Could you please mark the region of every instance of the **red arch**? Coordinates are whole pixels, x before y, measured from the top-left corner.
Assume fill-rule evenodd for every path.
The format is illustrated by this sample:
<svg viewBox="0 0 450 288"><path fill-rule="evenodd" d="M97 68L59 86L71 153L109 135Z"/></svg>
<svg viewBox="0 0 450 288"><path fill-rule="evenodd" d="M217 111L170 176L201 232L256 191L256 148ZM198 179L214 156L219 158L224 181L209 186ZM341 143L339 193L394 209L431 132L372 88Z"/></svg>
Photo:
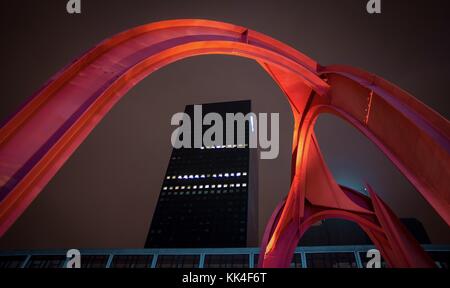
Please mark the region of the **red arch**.
<svg viewBox="0 0 450 288"><path fill-rule="evenodd" d="M289 267L294 251L297 247L300 239L312 225L318 221L335 218L343 219L357 223L380 251L387 262L387 264L393 267L410 267L405 263L396 263L399 261L394 256L393 248L389 246L384 236L383 228L374 224L375 216L360 215L346 211L338 210L321 210L316 208L311 209L311 213L302 224L291 225L284 234L285 239L289 238L288 243L283 251L281 256L273 257L272 255L268 257L259 259L258 267L271 267L271 261L277 261L277 258L283 261L283 262L273 266L282 267ZM411 267L427 267L432 264L426 262L424 263L414 263ZM267 228L276 226L277 219L271 219ZM280 206L275 211L273 217L279 216L280 210ZM262 247L266 247L267 243L267 239L263 238ZM286 202L283 201L281 205L282 208ZM425 254L423 257L429 258ZM271 256L275 259L269 259Z"/></svg>
<svg viewBox="0 0 450 288"><path fill-rule="evenodd" d="M374 214L370 207L361 207L335 183L323 162L312 132L312 124L320 111L333 111L348 120L379 146L445 220L450 223L449 195L450 147L449 143L450 127L449 122L399 88L373 75L352 68L340 66L322 67L313 60L292 48L260 33L230 24L204 20L174 20L159 22L135 28L115 36L101 43L56 75L21 108L0 130L0 235L4 234L90 132L117 101L133 86L152 72L175 61L188 57L207 54L227 54L254 59L271 75L286 95L292 107L295 120L292 166L292 186L279 220L266 238L271 239L263 250L268 258L278 249L287 249L278 243L287 226L296 223L300 225L305 219L305 203L358 213ZM373 223L383 217L393 222L383 207ZM313 166L320 169L307 169Z"/></svg>

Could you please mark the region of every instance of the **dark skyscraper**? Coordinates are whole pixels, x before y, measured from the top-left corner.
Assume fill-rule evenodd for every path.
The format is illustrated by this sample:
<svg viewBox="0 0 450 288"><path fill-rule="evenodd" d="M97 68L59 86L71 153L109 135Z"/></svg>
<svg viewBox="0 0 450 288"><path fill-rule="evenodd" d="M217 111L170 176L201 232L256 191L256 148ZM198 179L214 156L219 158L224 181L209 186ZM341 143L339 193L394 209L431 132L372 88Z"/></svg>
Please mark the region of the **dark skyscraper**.
<svg viewBox="0 0 450 288"><path fill-rule="evenodd" d="M257 187L257 162L254 150L249 148L249 131L253 121L247 121L245 127L245 143L238 143L235 136L234 144L226 144L226 113L241 113L245 115L251 112L251 101L237 101L202 105L202 115L213 112L222 115L224 133L223 145L203 146L199 148L187 148L173 149L152 221L145 247L163 247L168 248L191 247L242 247L256 245L257 239L258 214ZM185 111L191 118L191 123L194 123L194 105L187 105ZM203 125L203 132L208 129L208 125ZM236 136L237 128L235 123L234 131ZM192 139L194 133L192 125Z"/></svg>

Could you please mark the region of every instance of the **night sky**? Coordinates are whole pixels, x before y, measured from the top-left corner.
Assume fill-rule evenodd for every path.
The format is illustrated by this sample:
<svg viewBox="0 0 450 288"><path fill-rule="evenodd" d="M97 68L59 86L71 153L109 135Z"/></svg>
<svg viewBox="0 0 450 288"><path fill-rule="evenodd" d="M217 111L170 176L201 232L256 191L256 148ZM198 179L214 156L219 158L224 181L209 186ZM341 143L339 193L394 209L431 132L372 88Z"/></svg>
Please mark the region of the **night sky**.
<svg viewBox="0 0 450 288"><path fill-rule="evenodd" d="M377 74L403 88L448 119L450 111L448 85L450 78L450 19L444 1L382 0L382 15L368 15L365 10L366 0L216 1L82 0L82 15L68 15L65 9L66 0L32 1L2 0L1 5L1 78L0 119L4 119L46 82L49 78L72 60L104 39L132 27L161 20L181 18L200 18L223 21L247 27L275 38L290 45L324 65L343 64L354 66ZM187 104L251 99L255 112L280 113L280 156L274 160L259 160L259 190L260 236L275 206L288 193L290 181L290 160L293 120L288 102L271 78L254 61L230 56L211 55L185 59L155 72L132 89L95 129L22 216L0 241L0 249L89 248L138 248L143 247L171 151L170 136L174 128L170 126L170 118L174 113L182 111ZM351 126L332 116L322 115L315 128L326 160L339 183L361 191L366 180L400 217L415 217L424 224L433 242L450 244L450 230L406 179L376 147Z"/></svg>

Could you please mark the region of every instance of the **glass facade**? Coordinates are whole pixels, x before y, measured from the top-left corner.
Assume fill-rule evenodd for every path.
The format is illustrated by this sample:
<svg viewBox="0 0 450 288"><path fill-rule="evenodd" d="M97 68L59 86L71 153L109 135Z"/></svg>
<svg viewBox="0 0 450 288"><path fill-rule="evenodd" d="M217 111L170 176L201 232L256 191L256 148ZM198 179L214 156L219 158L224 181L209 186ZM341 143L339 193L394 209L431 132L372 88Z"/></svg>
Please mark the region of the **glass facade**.
<svg viewBox="0 0 450 288"><path fill-rule="evenodd" d="M87 268L253 268L257 267L259 256L259 248L197 248L193 249L136 249L114 250L81 250L81 268ZM368 245L361 246L331 246L297 247L289 268L365 268L368 260L366 257L367 251L375 247ZM0 252L0 268L63 268L66 262L65 251L53 251L47 255L41 251L15 251L13 252ZM434 245L425 245L425 249L436 263L437 268L449 269L450 246ZM380 267L387 268L386 263L383 259Z"/></svg>
<svg viewBox="0 0 450 288"><path fill-rule="evenodd" d="M36 256L31 256L30 260L27 263L25 267L28 268L61 268L65 262L66 260L66 256L64 255L34 255Z"/></svg>
<svg viewBox="0 0 450 288"><path fill-rule="evenodd" d="M111 264L112 269L113 268L151 268L153 257L153 255L115 255Z"/></svg>
<svg viewBox="0 0 450 288"><path fill-rule="evenodd" d="M435 262L439 268L449 269L450 267L450 251L430 251L429 253L432 258Z"/></svg>
<svg viewBox="0 0 450 288"><path fill-rule="evenodd" d="M109 256L107 255L82 255L81 258L81 268L102 268L106 266Z"/></svg>
<svg viewBox="0 0 450 288"><path fill-rule="evenodd" d="M302 257L300 253L295 253L291 262L290 268L302 268L302 261L301 257Z"/></svg>
<svg viewBox="0 0 450 288"><path fill-rule="evenodd" d="M1 256L0 259L0 269L5 268L21 268L22 266L22 265L26 259L26 256Z"/></svg>
<svg viewBox="0 0 450 288"><path fill-rule="evenodd" d="M157 261L156 268L199 268L199 264L200 256L198 255L160 255Z"/></svg>
<svg viewBox="0 0 450 288"><path fill-rule="evenodd" d="M306 260L308 268L357 268L357 265L354 253L338 252L340 253L306 253Z"/></svg>
<svg viewBox="0 0 450 288"><path fill-rule="evenodd" d="M223 255L217 254L219 255L206 255L205 257L204 268L249 268L249 255L245 254L221 254Z"/></svg>

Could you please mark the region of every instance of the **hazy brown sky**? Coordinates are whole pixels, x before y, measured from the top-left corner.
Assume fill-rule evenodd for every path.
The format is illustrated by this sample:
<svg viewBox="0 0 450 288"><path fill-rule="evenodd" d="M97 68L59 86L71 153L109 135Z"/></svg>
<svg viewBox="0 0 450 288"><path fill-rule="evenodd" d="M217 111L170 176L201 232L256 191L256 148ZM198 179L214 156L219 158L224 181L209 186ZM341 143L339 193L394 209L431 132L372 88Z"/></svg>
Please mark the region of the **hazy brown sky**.
<svg viewBox="0 0 450 288"><path fill-rule="evenodd" d="M365 11L366 0L224 1L147 1L82 0L82 15L68 15L65 10L66 0L32 1L3 0L1 6L1 80L0 118L4 119L55 73L76 57L102 40L126 29L155 21L179 18L202 18L229 22L256 30L289 44L324 65L340 63L355 66L377 74L405 89L447 118L450 113L447 87L450 76L449 38L450 20L444 6L448 1L383 0L382 15L368 15ZM273 209L289 189L292 118L288 103L272 79L254 61L228 56L200 56L177 62L154 73L139 84L108 114L0 242L1 249L77 247L105 248L143 247L153 211L170 153L170 116L184 109L185 104L251 99L255 112L280 112L280 156L275 160L265 160L259 162L260 182L260 235ZM359 190L367 180L400 217L417 217L425 226L432 240L437 243L450 243L449 228L377 148L351 127L333 116L320 116L316 129L326 160L338 182Z"/></svg>

